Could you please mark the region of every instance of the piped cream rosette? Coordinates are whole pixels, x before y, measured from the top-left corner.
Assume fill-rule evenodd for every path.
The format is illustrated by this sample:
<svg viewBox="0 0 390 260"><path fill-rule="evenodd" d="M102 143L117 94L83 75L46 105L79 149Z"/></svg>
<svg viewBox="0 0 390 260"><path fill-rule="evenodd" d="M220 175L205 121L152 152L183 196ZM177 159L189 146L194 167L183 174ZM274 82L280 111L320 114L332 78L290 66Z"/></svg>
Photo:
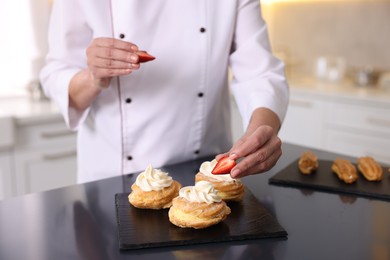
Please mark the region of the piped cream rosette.
<svg viewBox="0 0 390 260"><path fill-rule="evenodd" d="M243 198L245 190L245 185L240 181L242 180L233 178L228 174L215 175L211 173L217 163L215 159L211 161L206 161L202 163L198 172L195 177L195 182L203 181L207 181L213 184L218 193L224 201L239 201Z"/></svg>
<svg viewBox="0 0 390 260"><path fill-rule="evenodd" d="M179 192L179 196L191 202L204 203L210 204L215 202L219 202L223 199L217 194L217 192L212 184L208 182L204 181L201 181L197 183L196 182L195 186L188 186L181 188Z"/></svg>
<svg viewBox="0 0 390 260"><path fill-rule="evenodd" d="M150 164L143 173L142 171L138 176L135 183L131 187L132 191L128 197L129 201L133 206L138 208L155 209L169 208L172 203L172 199L177 196L181 187L181 184L174 180L167 174L169 173L164 172L159 169L154 169Z"/></svg>
<svg viewBox="0 0 390 260"><path fill-rule="evenodd" d="M172 206L169 211L169 218L170 222L177 226L184 228L192 228L199 229L208 227L216 224L224 220L231 211L230 209L218 194L213 185L206 181L199 181L193 186L187 186L180 189L179 196L172 201Z"/></svg>
<svg viewBox="0 0 390 260"><path fill-rule="evenodd" d="M173 182L173 181L172 177L167 174L169 173L164 172L159 169L155 169L150 165L149 165L144 172L141 173L137 176L136 183L142 190L146 192L151 191L158 191L163 189L167 187L170 187Z"/></svg>

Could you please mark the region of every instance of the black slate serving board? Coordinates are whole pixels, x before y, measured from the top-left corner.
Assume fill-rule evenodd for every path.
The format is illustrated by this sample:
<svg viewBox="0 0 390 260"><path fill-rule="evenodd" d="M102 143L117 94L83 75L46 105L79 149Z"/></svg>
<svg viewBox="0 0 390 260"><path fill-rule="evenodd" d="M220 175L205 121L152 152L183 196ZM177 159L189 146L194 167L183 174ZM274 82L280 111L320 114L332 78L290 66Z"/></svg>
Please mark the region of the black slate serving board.
<svg viewBox="0 0 390 260"><path fill-rule="evenodd" d="M337 175L333 173L331 169L332 161L324 160L319 160L319 167L316 172L315 172L310 175L301 174L298 168L298 159L284 169L269 179L269 184L297 187L336 193L340 193L349 194L384 200L390 200L390 176L386 168L383 168L383 179L379 182L372 182L368 181L359 173L359 178L355 183L347 184L338 179Z"/></svg>
<svg viewBox="0 0 390 260"><path fill-rule="evenodd" d="M180 228L170 223L168 216L168 209L160 210L137 209L128 203L128 193L119 193L115 195L119 241L119 248L125 250L186 245L191 245L205 243L231 241L239 241L252 239L275 238L286 238L287 233L274 217L264 208L248 189L246 189L244 199L240 202L229 202L228 204L232 212L223 222L205 229Z"/></svg>

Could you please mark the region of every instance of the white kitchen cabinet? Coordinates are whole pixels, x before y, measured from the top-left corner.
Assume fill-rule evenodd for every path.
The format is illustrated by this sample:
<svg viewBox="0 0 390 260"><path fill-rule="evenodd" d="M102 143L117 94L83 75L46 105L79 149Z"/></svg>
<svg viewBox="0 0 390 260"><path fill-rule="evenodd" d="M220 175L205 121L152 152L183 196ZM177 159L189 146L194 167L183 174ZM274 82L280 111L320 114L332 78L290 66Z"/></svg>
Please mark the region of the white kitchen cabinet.
<svg viewBox="0 0 390 260"><path fill-rule="evenodd" d="M11 197L14 193L14 182L12 179L12 171L11 173L12 166L11 168L12 163L11 156L9 151L0 151L0 200L3 199Z"/></svg>
<svg viewBox="0 0 390 260"><path fill-rule="evenodd" d="M368 91L356 88L350 88L348 94L344 93L335 93L342 90L342 86L334 91L327 89L322 86L317 92L314 85L313 88L297 89L292 88L290 98L290 105L284 122L280 132L280 136L283 141L309 147L331 151L337 153L355 157L366 156L371 156L380 162L390 165L390 99L386 99L381 95L365 97Z"/></svg>
<svg viewBox="0 0 390 260"><path fill-rule="evenodd" d="M11 197L14 192L14 182L12 179L12 158L10 150L14 143L14 125L13 118L9 116L3 116L3 114L0 118L0 200ZM0 108L0 114L2 112Z"/></svg>
<svg viewBox="0 0 390 260"><path fill-rule="evenodd" d="M279 134L282 141L286 141L290 143L316 148L321 148L323 144L322 136L323 132L323 126L324 102L320 100L316 100L303 95L291 95L291 96L287 113Z"/></svg>
<svg viewBox="0 0 390 260"><path fill-rule="evenodd" d="M384 163L390 163L390 154L389 150L390 144L390 107L387 107L380 103L365 102L360 100L356 101L349 100L344 102L338 101L334 101L330 102L327 110L326 123L326 133L325 137L326 149L358 157L361 156L371 156Z"/></svg>
<svg viewBox="0 0 390 260"><path fill-rule="evenodd" d="M326 149L331 151L356 157L365 156L371 156L379 162L390 164L390 154L389 150L390 144L390 138L382 138L378 136L374 135L364 134L359 134L347 131L337 130L330 129L327 133L325 142L327 143Z"/></svg>
<svg viewBox="0 0 390 260"><path fill-rule="evenodd" d="M18 151L15 155L15 161L17 162L15 166L15 172L17 187L16 195L20 195L33 192L37 192L71 185L76 183L76 156L75 147L68 147L64 148L60 147L58 148L42 148L37 151L33 150Z"/></svg>
<svg viewBox="0 0 390 260"><path fill-rule="evenodd" d="M16 184L16 195L20 195L33 192L37 192L56 188L74 184L76 183L76 134L66 128L64 123L61 119L42 123L22 125L16 126L16 133L14 153L15 168L14 172Z"/></svg>
<svg viewBox="0 0 390 260"><path fill-rule="evenodd" d="M34 100L27 97L14 97L0 100L0 199L7 198L33 192L37 192L69 185L76 183L77 170L76 161L76 133L67 129L58 107L53 103L48 100Z"/></svg>
<svg viewBox="0 0 390 260"><path fill-rule="evenodd" d="M326 120L328 127L334 128L338 128L353 132L366 134L381 135L384 137L390 137L390 105L386 106L380 103L366 102L359 100L331 100L328 106Z"/></svg>
<svg viewBox="0 0 390 260"><path fill-rule="evenodd" d="M0 119L0 149L2 149L13 146L14 141L14 125L13 118L8 116L1 116ZM1 109L0 111L0 116L1 114Z"/></svg>

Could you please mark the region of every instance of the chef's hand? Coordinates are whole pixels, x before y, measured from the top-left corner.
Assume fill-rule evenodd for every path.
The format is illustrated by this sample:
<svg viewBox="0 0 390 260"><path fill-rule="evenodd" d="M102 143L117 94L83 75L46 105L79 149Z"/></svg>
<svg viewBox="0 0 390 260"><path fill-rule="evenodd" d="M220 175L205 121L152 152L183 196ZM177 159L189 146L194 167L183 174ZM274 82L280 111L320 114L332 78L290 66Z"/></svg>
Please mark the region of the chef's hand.
<svg viewBox="0 0 390 260"><path fill-rule="evenodd" d="M80 71L71 79L69 89L69 102L70 106L78 110L82 111L89 107L95 98L100 94L103 89L109 87L112 77L130 74L133 70L136 70L140 67L139 62L139 56L135 53L138 51L138 47L131 43L116 39L110 38L95 38L86 50L87 68Z"/></svg>
<svg viewBox="0 0 390 260"><path fill-rule="evenodd" d="M105 88L109 86L112 77L130 74L133 70L137 70L140 66L139 62L139 58L137 54L138 48L135 44L128 42L112 38L95 38L86 50L88 69L96 87Z"/></svg>
<svg viewBox="0 0 390 260"><path fill-rule="evenodd" d="M281 141L277 134L277 132L280 126L279 120L275 114L270 110L261 108L256 111L252 116L251 122L246 132L233 146L227 153L216 156L217 161L218 160L223 157L228 156L234 160L240 159L235 167L231 171L231 176L234 178L239 178L250 175L265 172L271 169L275 165L282 154Z"/></svg>

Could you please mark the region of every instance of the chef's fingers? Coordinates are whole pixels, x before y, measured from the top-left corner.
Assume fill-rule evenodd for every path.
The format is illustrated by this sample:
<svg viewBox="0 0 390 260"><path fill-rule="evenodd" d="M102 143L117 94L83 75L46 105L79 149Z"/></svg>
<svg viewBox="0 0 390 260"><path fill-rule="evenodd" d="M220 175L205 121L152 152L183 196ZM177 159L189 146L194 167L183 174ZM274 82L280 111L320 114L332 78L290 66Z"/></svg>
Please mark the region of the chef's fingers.
<svg viewBox="0 0 390 260"><path fill-rule="evenodd" d="M263 173L269 170L273 167L274 167L277 162L281 156L282 154L282 150L278 150L273 153L265 160L261 162L257 162L257 163L249 167L250 163L246 164L246 167L238 168L234 168L232 171L231 176L234 178L241 178L250 175L256 174Z"/></svg>
<svg viewBox="0 0 390 260"><path fill-rule="evenodd" d="M273 128L269 126L264 125L259 127L253 132L242 139L234 145L234 146L229 153L229 157L234 160L247 156L255 151L257 151L269 140L275 135Z"/></svg>
<svg viewBox="0 0 390 260"><path fill-rule="evenodd" d="M230 154L233 149L234 151L234 148L240 145L241 145L242 141L243 143L245 139L245 135L243 136L234 143L231 149L227 152L216 155L215 159L218 161L222 158L224 157L228 157Z"/></svg>
<svg viewBox="0 0 390 260"><path fill-rule="evenodd" d="M95 58L91 58L88 62L88 66L91 67L105 69L133 69L135 70L139 68L140 66L137 62L137 64L120 61L116 60L99 58L97 57L93 57Z"/></svg>
<svg viewBox="0 0 390 260"><path fill-rule="evenodd" d="M137 70L139 67L138 59L138 55L133 52L138 51L138 47L133 44L119 40L110 38L97 38L92 41L90 46L86 49L87 61L88 67L92 74L95 80L96 80L118 76L126 75L130 74L133 70Z"/></svg>
<svg viewBox="0 0 390 260"><path fill-rule="evenodd" d="M113 38L99 37L101 38L96 38L92 41L91 46L95 46L100 47L112 49L118 49L123 50L129 52L136 52L139 50L138 49L137 45L133 44L133 43L117 39Z"/></svg>
<svg viewBox="0 0 390 260"><path fill-rule="evenodd" d="M260 173L267 171L273 167L281 155L282 154L281 145L281 141L275 134L268 141L255 151L244 157L232 170L231 174L233 178L246 176L251 174Z"/></svg>
<svg viewBox="0 0 390 260"><path fill-rule="evenodd" d="M258 129L251 133L246 133L239 139L235 142L233 146L228 152L221 154L217 155L216 158L218 160L223 157L228 156L232 159L235 160L239 159L259 149L266 141L272 137L272 132L267 130L268 126L262 126L258 128Z"/></svg>
<svg viewBox="0 0 390 260"><path fill-rule="evenodd" d="M139 59L138 55L136 53L127 51L126 50L116 49L104 47L95 47L91 48L87 48L87 55L88 63L92 63L98 59L112 60L125 62L128 63L138 63Z"/></svg>
<svg viewBox="0 0 390 260"><path fill-rule="evenodd" d="M216 155L215 159L218 161L222 158L224 157L228 157L229 155L228 151L227 153L224 153Z"/></svg>
<svg viewBox="0 0 390 260"><path fill-rule="evenodd" d="M130 42L126 42L121 40L110 38L95 38L91 43L86 50L87 63L89 67L100 67L112 68L111 65L117 66L113 68L120 68L116 65L129 63L130 64L138 64L139 58L136 52L138 51L138 47ZM119 69L123 69L127 67L123 67Z"/></svg>
<svg viewBox="0 0 390 260"><path fill-rule="evenodd" d="M215 159L218 161L222 158L225 157L229 157L231 154L234 149L235 151L235 148L241 146L243 142L244 143L246 139L245 135L243 136L235 142L231 149L227 152L216 155ZM235 158L234 160L235 160L239 158Z"/></svg>
<svg viewBox="0 0 390 260"><path fill-rule="evenodd" d="M94 79L97 80L107 78L111 78L117 76L121 76L130 74L133 70L134 69L110 69L94 68L90 68L90 70L92 74Z"/></svg>

